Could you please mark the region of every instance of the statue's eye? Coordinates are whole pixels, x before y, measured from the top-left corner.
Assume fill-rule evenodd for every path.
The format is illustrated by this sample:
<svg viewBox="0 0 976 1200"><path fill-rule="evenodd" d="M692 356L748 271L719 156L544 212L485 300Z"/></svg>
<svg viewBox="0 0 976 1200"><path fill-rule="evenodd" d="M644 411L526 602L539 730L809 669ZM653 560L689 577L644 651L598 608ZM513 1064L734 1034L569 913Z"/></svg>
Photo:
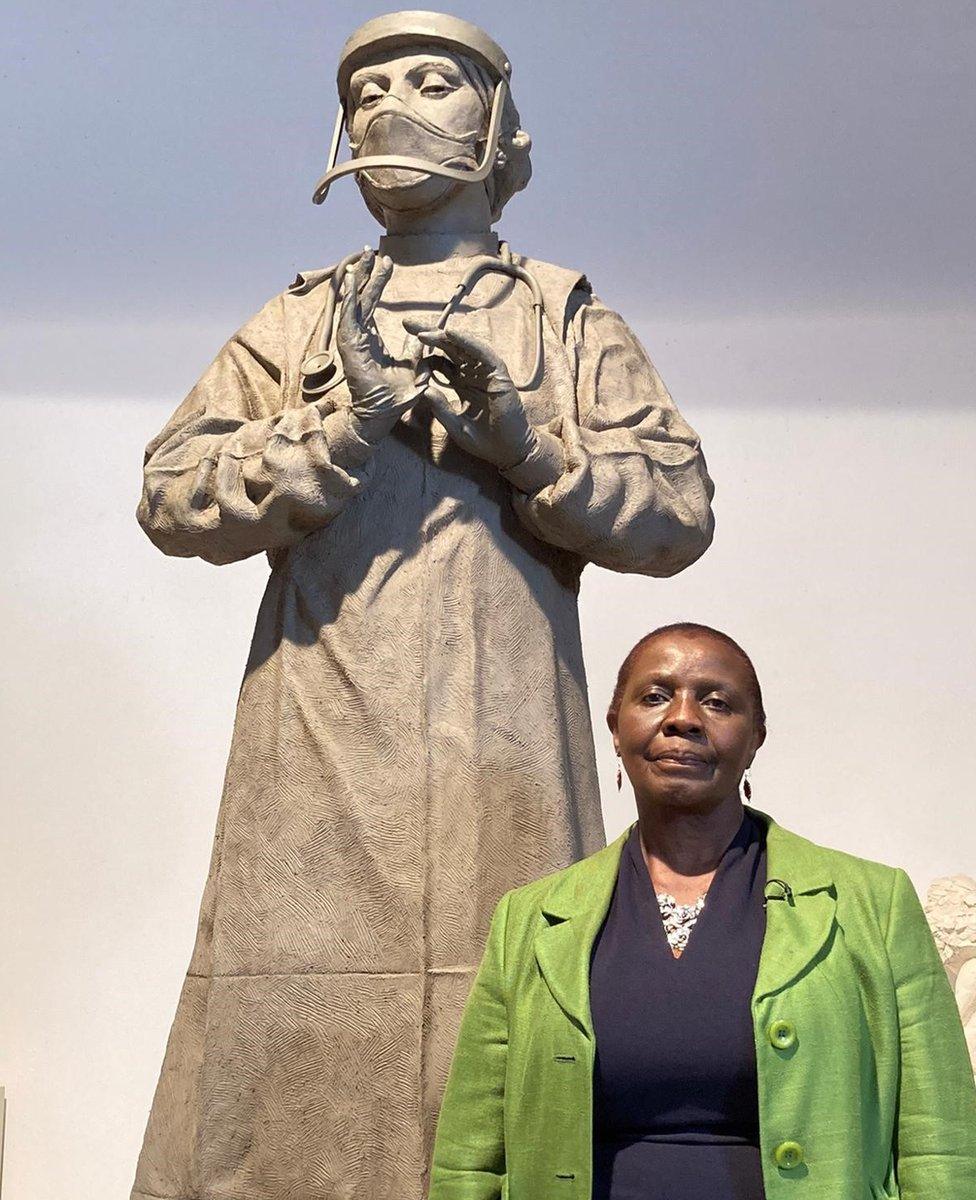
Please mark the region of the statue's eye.
<svg viewBox="0 0 976 1200"><path fill-rule="evenodd" d="M433 98L443 97L451 93L455 88L441 75L432 73L425 76L420 88L421 93L424 97Z"/></svg>
<svg viewBox="0 0 976 1200"><path fill-rule="evenodd" d="M368 108L376 104L384 97L385 93L376 83L368 82L363 87L360 92L357 102L357 107L362 108Z"/></svg>

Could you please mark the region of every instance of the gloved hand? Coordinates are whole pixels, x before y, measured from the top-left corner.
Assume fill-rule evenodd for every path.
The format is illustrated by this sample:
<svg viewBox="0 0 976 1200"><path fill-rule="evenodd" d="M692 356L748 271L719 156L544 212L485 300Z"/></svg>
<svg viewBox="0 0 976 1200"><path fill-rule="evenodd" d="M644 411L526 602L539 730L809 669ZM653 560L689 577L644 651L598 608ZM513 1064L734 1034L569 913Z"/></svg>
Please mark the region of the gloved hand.
<svg viewBox="0 0 976 1200"><path fill-rule="evenodd" d="M336 338L337 347L352 400L352 414L357 432L365 441L374 444L391 431L403 413L409 411L425 389L416 383L417 367L423 348L416 337L410 337L404 347L404 358L396 359L387 350L373 323L373 312L393 271L392 261L384 256L377 264L375 252L368 248L357 265L347 268Z"/></svg>
<svg viewBox="0 0 976 1200"><path fill-rule="evenodd" d="M425 395L437 418L455 442L469 453L505 471L525 461L538 445L539 435L529 420L518 391L513 384L505 363L489 346L471 335L457 331L424 328L421 322L408 320L403 323L408 332L418 338L421 344L439 350L445 357L437 366L445 372L455 395L450 396L433 382L427 382Z"/></svg>

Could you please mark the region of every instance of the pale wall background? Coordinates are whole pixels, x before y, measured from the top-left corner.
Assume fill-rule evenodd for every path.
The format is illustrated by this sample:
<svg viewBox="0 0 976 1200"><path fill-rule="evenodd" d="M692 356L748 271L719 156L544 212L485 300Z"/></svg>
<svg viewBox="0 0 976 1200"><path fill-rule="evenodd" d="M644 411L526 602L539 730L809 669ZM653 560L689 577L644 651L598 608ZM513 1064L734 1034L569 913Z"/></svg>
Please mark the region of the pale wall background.
<svg viewBox="0 0 976 1200"><path fill-rule="evenodd" d="M815 840L906 867L921 892L936 874L976 870L972 813L974 678L972 465L976 443L976 280L973 232L976 12L967 4L698 2L614 3L595 25L591 4L454 3L451 8L494 30L516 60L515 94L536 143L536 178L501 226L516 248L588 270L600 294L633 322L687 417L702 435L717 487L717 540L702 562L670 582L586 572L581 607L609 835L631 819L630 800L617 796L603 714L618 662L637 636L664 620L692 618L724 627L752 652L765 687L771 734L753 773L757 804ZM330 261L377 233L347 184L321 213L307 203L331 124L333 62L344 35L379 6L304 1L134 5L121 14L98 0L84 6L41 3L12 21L12 49L3 67L6 245L0 279L8 311L0 335L4 676L0 706L5 838L0 849L0 1078L10 1098L3 1200L98 1200L126 1196L162 1052L192 942L241 671L266 569L262 559L221 569L159 556L133 523L142 450L228 332L302 266Z"/></svg>

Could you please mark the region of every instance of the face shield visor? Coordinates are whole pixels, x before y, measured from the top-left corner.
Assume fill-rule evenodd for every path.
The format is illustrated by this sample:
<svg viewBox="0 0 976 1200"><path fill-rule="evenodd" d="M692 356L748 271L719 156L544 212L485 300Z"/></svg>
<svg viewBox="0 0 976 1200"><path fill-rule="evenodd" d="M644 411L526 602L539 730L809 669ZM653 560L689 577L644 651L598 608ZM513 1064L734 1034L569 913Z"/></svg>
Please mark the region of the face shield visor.
<svg viewBox="0 0 976 1200"><path fill-rule="evenodd" d="M511 67L501 48L477 26L446 14L418 11L407 11L382 16L366 23L350 37L342 51L337 78L340 101L326 171L314 188L313 203L322 204L336 178L357 173L369 181L371 171L411 173L412 177L433 176L459 183L483 183L494 170ZM359 155L342 164L338 162L343 132L348 126L350 80L357 69L378 55L429 45L439 47L465 57L482 67L494 83L483 154L472 166L457 165L457 159L467 160L468 155L450 153L462 145L458 140L442 138L445 162L410 154L370 153L370 136L354 149ZM410 149L410 123L428 135L425 146L435 145L441 132L433 127L423 130L415 114L399 117L395 113L382 117L389 127L378 140L388 144L397 122L401 121L405 136L402 143Z"/></svg>

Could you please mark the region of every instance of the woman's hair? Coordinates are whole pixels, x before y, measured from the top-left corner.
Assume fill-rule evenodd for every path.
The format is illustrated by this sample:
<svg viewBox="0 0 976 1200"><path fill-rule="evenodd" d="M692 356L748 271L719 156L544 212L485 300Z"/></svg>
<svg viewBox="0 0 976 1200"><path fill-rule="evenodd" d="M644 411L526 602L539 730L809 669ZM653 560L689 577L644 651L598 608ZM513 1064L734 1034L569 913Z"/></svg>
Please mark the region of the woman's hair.
<svg viewBox="0 0 976 1200"><path fill-rule="evenodd" d="M620 667L607 716L611 725L615 726L625 690L637 658L643 647L653 639L670 634L678 634L692 637L711 638L724 644L738 656L746 669L750 696L758 727L765 728L766 718L760 684L752 661L738 643L728 635L708 626L691 622L680 622L658 627L640 639L630 650Z"/></svg>

